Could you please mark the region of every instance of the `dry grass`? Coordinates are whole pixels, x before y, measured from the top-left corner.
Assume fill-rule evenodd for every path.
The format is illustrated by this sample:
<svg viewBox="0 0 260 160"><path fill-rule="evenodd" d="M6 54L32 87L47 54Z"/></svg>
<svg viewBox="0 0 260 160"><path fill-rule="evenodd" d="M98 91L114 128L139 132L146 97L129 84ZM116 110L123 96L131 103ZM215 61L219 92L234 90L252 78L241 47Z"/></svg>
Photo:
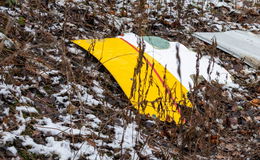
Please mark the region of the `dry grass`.
<svg viewBox="0 0 260 160"><path fill-rule="evenodd" d="M234 152L223 149L227 143L235 142L242 145L249 145L252 149L248 153L242 152L245 156L253 159L259 157L256 144L246 142L257 132L257 123L242 119L248 116L251 107L248 101L256 97L259 84L249 84L244 80L238 80L247 90L245 102L241 104L244 109L244 113L237 109L239 98L230 99L225 95L229 92L218 83L198 82L198 73L195 77L196 84L189 97L193 104L193 109L180 106L183 111L183 116L187 121L186 125L177 126L171 123L155 120L155 124L147 124L147 119L154 119L139 114L134 110L116 82L106 69L88 54L73 54L66 48L69 44L68 40L77 35L92 38L112 37L125 31L109 23L103 18L104 8L100 8L92 13L70 5L68 1L64 7L57 6L64 15L64 19L53 15L44 2L36 0L31 2L31 6L23 8L21 2L16 5L24 10L25 15L20 15L25 18L28 25L39 25L35 35L25 31L23 25L7 14L0 13L0 31L16 42L17 48L13 50L7 50L1 41L0 46L1 74L4 78L4 83L17 85L34 83L29 77L39 78L43 79L34 88L30 88L22 95L29 96L33 94L37 95L31 98L35 104L35 108L40 111L41 115L25 115L33 119L27 122L27 126L35 125L35 120L44 117L49 117L54 121L58 121L59 115L71 114L69 128L81 128L89 120L85 117L88 112L94 113L103 121L96 130L100 134L80 135L68 134L62 130L57 137L69 139L71 143L83 142L91 144L101 154L114 154L114 159L130 159L129 153L123 150L123 141L121 141L121 148L114 150L105 145L97 146L94 140L99 139L106 142L111 140L100 137L105 133L113 137L114 131L106 127L115 124L121 119L125 130L128 124L134 121L138 124L138 134L147 135L143 143L137 143L136 149L139 159L150 159L140 153L147 143L154 150L154 154L161 159L199 159L198 155L206 157L222 155L229 159ZM187 43L192 39L188 33L178 32L184 28L179 21L185 19L189 22L189 13L183 10L183 0L171 4L173 9L177 11L177 19L171 24L161 19L161 24L173 30L165 32L160 29L155 28L149 18L154 13L146 13L149 6L145 0L141 0L132 4L136 6L135 11L129 11L126 6L117 16L124 17L130 13L134 21L133 31L139 35L160 35L168 39L181 41ZM80 98L82 94L77 84L88 87L93 85L94 80L99 81L105 90L105 97L99 100L106 104L112 104L112 108L105 106L88 106ZM135 71L132 93L136 92L142 97L139 101L145 109L145 96L150 84L146 84L146 90L140 87L141 82L139 75L141 67L148 67L142 64L144 48L142 40L139 41L140 54ZM37 87L43 87L50 95L57 92L60 84L66 85L71 84L72 88L69 93L65 93L71 103L69 106L55 107L55 99L46 96L39 92ZM216 49L216 45L208 46L204 45L198 49L198 61L202 54L209 53L215 56L219 56L225 60L226 56ZM16 113L15 109L11 109L11 114L0 121L7 123L7 131L11 131L20 126L13 117ZM50 70L57 70L62 80L59 85L52 85L51 80L52 76L43 74ZM29 126L25 133L44 143L45 135L36 131ZM17 142L20 156L26 159L44 159L46 157L28 154L22 155L28 148L19 146ZM12 100L2 98L10 108L21 105L18 101L19 97L14 96ZM235 117L234 113L239 114L238 118L241 123L241 128L233 130L231 118ZM98 2L110 8L111 16L115 15L115 1ZM96 66L91 71L100 70L98 76L85 72L84 68L92 65ZM45 30L56 22L62 23L61 30ZM206 25L201 22L196 30L209 30L212 28L199 28ZM12 78L16 76L28 77L21 81ZM34 10L44 11L48 16L42 16ZM61 61L57 62L50 57L57 56L61 57ZM243 137L244 141L240 142L237 134ZM3 68L11 66L7 73ZM0 154L1 158L6 158L7 154ZM77 28L71 27L70 23L76 24ZM74 116L78 119L75 127ZM162 13L162 17L167 17L167 13ZM84 28L85 32L81 32L78 28ZM162 7L159 1L156 7ZM59 108L66 108L62 113ZM151 71L146 69L147 74ZM54 2L45 1L50 4ZM86 1L85 5L91 3ZM57 53L50 50L57 50Z"/></svg>

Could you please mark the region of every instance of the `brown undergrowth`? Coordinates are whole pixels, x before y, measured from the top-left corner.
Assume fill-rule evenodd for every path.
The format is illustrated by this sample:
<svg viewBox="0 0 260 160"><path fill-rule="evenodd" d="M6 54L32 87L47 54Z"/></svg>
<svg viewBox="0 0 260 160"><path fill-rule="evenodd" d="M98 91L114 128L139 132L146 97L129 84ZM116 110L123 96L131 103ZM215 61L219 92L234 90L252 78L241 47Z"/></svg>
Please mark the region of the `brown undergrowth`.
<svg viewBox="0 0 260 160"><path fill-rule="evenodd" d="M192 38L181 21L186 20L193 25L194 30L214 31L214 27L210 27L199 19L195 24L190 18L195 18L191 11L194 7L189 8L187 12L182 9L183 1L173 2L168 6L172 6L172 11L177 10L177 18L172 17L166 11L159 15L153 12L146 12L151 7L143 0L132 4L136 10L128 10L128 3L124 3L122 10L116 14L115 1L99 2L103 7L96 8L92 13L85 8L79 8L68 1L64 6L60 6L51 1L39 1L35 0L26 6L22 6L23 0L15 4L10 4L12 8L18 7L22 11L17 15L11 15L6 12L0 12L0 31L14 42L14 48L8 48L3 45L4 40L0 41L1 83L17 86L30 85L17 96L16 91L12 91L11 96L0 95L1 101L1 114L5 108L10 108L10 114L1 116L0 122L5 125L2 130L10 132L17 129L21 125L16 116L18 112L14 107L24 105L33 105L40 114L28 113L23 113L23 117L28 117L32 119L26 122L26 129L20 134L30 136L40 144L46 144L46 138L50 133L46 134L36 129L38 119L48 117L54 122L61 122L60 116L70 115L69 123L65 124L70 128L79 129L91 120L87 118L88 113L95 114L102 122L98 128L94 128L91 135L75 135L62 130L54 137L58 140L68 140L73 144L80 142L88 143L96 149L100 155L109 155L115 159L131 159L131 154L123 149L123 138L118 149L108 145L115 135L115 130L109 126L120 125L124 128L124 136L128 125L134 121L137 125L137 134L144 135L145 139L141 142L136 139L137 143L134 148L139 159L152 159L148 156L143 155L141 151L148 145L157 159L241 159L246 158L259 159L259 146L255 140L259 135L258 124L256 120L258 111L253 100L259 96L259 85L255 79L260 75L258 71L246 75L238 71L247 67L244 63L231 57L216 49L216 46L208 46ZM183 116L186 120L186 124L177 126L173 123L165 122L140 114L134 109L116 82L106 69L95 59L84 51L78 48L76 54L67 48L72 44L68 41L75 37L82 38L97 38L112 37L121 34L128 25L117 27L107 21L106 16L131 17L134 23L132 31L139 35L158 35L169 40L177 40L190 47L196 47L199 54L198 60L202 54L218 57L225 62L224 66L229 70L235 69L234 77L240 88L228 89L217 83L200 82L189 92L189 98L193 104L192 108L181 106ZM0 146L0 158L5 159L16 157L5 149L10 146L15 146L18 151L18 157L25 159L55 159L58 155L37 155L29 152L30 146L24 146L18 137L12 142ZM138 93L142 96L139 103L145 102L145 97L150 84L145 89L140 87L141 81L138 73L143 66L147 73L151 72L143 62L143 55L144 47L140 40L140 54L134 77L133 92L138 89ZM103 103L95 105L87 104L79 98L83 95L80 86L88 88L94 87L96 80L104 90L102 98L92 89L87 90L91 95ZM67 107L52 96L62 90L62 85L71 85L71 90L61 94L71 102ZM225 9L213 8L214 13L222 19ZM31 99L33 103L19 101L21 95ZM148 19L153 14L159 17L156 21ZM62 16L54 14L50 7L55 8ZM245 20L238 16L230 21L240 21ZM91 6L91 1L86 1L82 5ZM164 7L158 2L155 6L159 9ZM53 83L56 76L60 77L58 83ZM96 140L101 140L104 145L98 145ZM32 31L26 31L25 26L30 27ZM110 6L110 10L105 10L105 6ZM253 77L249 83L247 76ZM173 18L171 22L165 20L168 18ZM251 13L249 17L253 17L255 13ZM103 133L109 137L102 137ZM151 79L148 75L145 79ZM199 78L197 74L195 81ZM201 11L201 18L204 11ZM247 15L242 12L242 16ZM75 154L75 158L80 149ZM86 70L89 66L90 71ZM159 21L160 25L156 25Z"/></svg>

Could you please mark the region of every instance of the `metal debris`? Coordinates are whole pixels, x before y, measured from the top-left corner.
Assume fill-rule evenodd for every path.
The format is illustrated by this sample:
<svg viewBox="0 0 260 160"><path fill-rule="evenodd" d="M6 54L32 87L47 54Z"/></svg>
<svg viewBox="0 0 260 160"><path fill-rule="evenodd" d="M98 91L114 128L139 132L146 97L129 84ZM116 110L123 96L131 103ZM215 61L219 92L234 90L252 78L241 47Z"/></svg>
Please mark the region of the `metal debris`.
<svg viewBox="0 0 260 160"><path fill-rule="evenodd" d="M193 36L198 38L203 41L207 43L212 44L213 40L216 40L217 44L217 48L218 48L224 51L237 58L244 60L244 62L252 67L257 69L260 68L260 35L254 34L250 32L246 31L234 30L233 31L221 32L212 32L208 33L204 32L194 32Z"/></svg>

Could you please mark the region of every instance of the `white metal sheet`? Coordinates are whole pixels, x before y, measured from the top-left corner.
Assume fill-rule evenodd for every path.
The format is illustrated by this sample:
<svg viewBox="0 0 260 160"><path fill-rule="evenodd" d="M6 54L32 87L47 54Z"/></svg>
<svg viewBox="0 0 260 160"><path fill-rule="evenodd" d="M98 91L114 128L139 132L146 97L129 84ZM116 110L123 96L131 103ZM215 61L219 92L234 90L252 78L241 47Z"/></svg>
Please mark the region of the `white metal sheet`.
<svg viewBox="0 0 260 160"><path fill-rule="evenodd" d="M220 32L195 32L193 35L201 40L210 44L212 44L212 41L215 39L217 43L217 47L222 50L237 58L239 58L243 59L245 63L246 63L252 67L259 69L260 67L260 35L257 35L250 32L237 30L232 30L234 31Z"/></svg>

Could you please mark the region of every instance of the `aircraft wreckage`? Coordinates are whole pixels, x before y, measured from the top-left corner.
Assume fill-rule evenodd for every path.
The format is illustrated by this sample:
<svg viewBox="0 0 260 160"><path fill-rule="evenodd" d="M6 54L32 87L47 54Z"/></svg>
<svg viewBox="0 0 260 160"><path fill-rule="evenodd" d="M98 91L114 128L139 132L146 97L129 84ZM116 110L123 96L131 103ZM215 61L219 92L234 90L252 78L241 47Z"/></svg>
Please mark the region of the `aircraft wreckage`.
<svg viewBox="0 0 260 160"><path fill-rule="evenodd" d="M91 54L109 71L120 86L132 104L139 112L139 113L148 115L152 117L156 117L163 121L174 121L178 124L182 123L181 118L181 112L178 105L184 105L188 107L193 107L187 95L190 89L194 84L194 77L198 69L199 72L198 75L208 81L216 80L220 83L227 83L232 82L231 76L224 68L217 64L215 64L211 67L210 74L208 71L208 66L212 64L208 57L202 57L199 62L199 66L196 70L197 58L197 54L178 42L170 42L159 37L151 36L146 36L140 37L132 33L129 33L113 38L78 40L71 41L89 52ZM140 45L142 43L144 47Z"/></svg>

